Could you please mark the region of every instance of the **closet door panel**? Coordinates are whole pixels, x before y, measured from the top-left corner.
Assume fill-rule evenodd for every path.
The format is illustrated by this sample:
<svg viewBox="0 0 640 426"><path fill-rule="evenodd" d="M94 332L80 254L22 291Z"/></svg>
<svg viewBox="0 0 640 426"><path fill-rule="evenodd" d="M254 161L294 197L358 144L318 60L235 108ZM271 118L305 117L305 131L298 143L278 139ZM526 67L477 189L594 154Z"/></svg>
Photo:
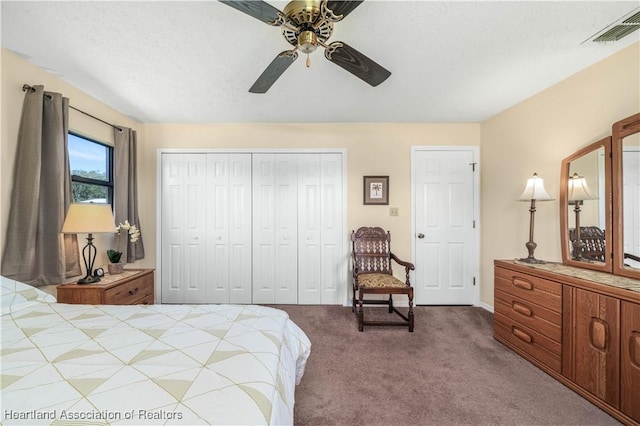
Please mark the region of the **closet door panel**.
<svg viewBox="0 0 640 426"><path fill-rule="evenodd" d="M163 256L162 282L163 282L162 303L202 303L206 298L206 220L203 209L198 207L205 198L205 181L206 167L205 156L200 154L166 154L162 156L163 168L163 191L162 198L163 212L161 225L163 238L162 244Z"/></svg>
<svg viewBox="0 0 640 426"><path fill-rule="evenodd" d="M161 260L162 268L162 294L161 303L180 303L183 299L183 280L182 276L183 266L183 211L182 207L184 190L182 185L183 173L183 155L178 154L172 155L163 154L162 159L162 192L161 197L162 215L161 232L162 256Z"/></svg>
<svg viewBox="0 0 640 426"><path fill-rule="evenodd" d="M247 304L252 302L252 275L251 270L252 248L251 180L251 154L229 154L229 206L230 230L229 241L230 245L229 252L229 267L230 287L229 302Z"/></svg>
<svg viewBox="0 0 640 426"><path fill-rule="evenodd" d="M229 227L229 154L207 154L207 196L203 201L203 206L206 210L207 224L207 244L209 251L207 266L208 270L208 292L207 303L229 303L229 287L230 283L229 268L229 240L230 236Z"/></svg>
<svg viewBox="0 0 640 426"><path fill-rule="evenodd" d="M253 255L252 259L253 279L253 303L275 303L275 254L276 250L275 241L275 167L275 154L253 154L253 189L252 193L253 205Z"/></svg>
<svg viewBox="0 0 640 426"><path fill-rule="evenodd" d="M321 300L321 213L320 206L321 202L320 191L320 154L300 154L299 159L298 188L299 200L298 223L299 230L298 247L299 252L298 263L298 274L299 304L319 304Z"/></svg>
<svg viewBox="0 0 640 426"><path fill-rule="evenodd" d="M297 250L297 206L298 202L297 193L297 173L298 167L296 154L275 154L275 178L276 194L274 202L275 214L275 240L276 244L275 265L275 303L282 304L294 304L298 303Z"/></svg>
<svg viewBox="0 0 640 426"><path fill-rule="evenodd" d="M344 231L342 227L343 201L343 166L341 154L322 154L321 159L321 216L322 220L321 229L321 251L320 256L322 292L321 293L321 304L341 304L345 285L345 260L343 252Z"/></svg>

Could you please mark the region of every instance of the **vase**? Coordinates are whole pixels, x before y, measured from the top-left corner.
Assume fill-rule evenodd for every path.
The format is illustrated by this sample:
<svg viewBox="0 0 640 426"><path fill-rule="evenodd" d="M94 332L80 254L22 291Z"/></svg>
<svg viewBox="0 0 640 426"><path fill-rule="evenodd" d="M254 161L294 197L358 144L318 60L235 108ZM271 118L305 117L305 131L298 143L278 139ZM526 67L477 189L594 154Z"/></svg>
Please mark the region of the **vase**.
<svg viewBox="0 0 640 426"><path fill-rule="evenodd" d="M121 262L117 262L119 263L108 263L107 265L109 274L113 275L115 274L119 274L123 272L125 263Z"/></svg>

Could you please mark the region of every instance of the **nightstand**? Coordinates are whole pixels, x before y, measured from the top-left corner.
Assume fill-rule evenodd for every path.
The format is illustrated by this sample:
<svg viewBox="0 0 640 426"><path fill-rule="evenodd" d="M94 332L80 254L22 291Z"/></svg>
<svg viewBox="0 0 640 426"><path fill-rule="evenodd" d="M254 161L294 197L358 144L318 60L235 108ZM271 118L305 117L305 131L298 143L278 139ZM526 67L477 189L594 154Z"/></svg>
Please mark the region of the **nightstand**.
<svg viewBox="0 0 640 426"><path fill-rule="evenodd" d="M57 286L57 299L59 303L101 305L99 304L114 305L154 304L154 269L127 269L123 273L115 275L105 274L98 283L81 285L77 284L65 284Z"/></svg>

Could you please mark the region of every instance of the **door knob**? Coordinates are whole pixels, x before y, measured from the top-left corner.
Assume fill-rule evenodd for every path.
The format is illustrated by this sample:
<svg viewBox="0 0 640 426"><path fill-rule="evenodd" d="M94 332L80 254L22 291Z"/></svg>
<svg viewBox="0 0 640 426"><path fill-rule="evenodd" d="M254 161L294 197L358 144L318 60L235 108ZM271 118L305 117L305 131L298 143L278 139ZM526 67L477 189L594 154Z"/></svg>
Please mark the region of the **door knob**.
<svg viewBox="0 0 640 426"><path fill-rule="evenodd" d="M424 234L420 233L417 235L419 239L423 239L425 236Z"/></svg>

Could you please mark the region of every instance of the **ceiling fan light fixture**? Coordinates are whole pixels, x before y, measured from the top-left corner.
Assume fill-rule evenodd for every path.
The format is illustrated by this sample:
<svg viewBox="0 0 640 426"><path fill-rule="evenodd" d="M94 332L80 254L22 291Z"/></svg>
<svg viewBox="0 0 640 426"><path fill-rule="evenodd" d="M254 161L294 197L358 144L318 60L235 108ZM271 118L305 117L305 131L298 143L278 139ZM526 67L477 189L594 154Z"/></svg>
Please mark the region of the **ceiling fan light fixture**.
<svg viewBox="0 0 640 426"><path fill-rule="evenodd" d="M298 37L298 48L302 53L309 54L315 51L317 47L318 43L316 34L313 31L307 30L306 31L302 31Z"/></svg>

